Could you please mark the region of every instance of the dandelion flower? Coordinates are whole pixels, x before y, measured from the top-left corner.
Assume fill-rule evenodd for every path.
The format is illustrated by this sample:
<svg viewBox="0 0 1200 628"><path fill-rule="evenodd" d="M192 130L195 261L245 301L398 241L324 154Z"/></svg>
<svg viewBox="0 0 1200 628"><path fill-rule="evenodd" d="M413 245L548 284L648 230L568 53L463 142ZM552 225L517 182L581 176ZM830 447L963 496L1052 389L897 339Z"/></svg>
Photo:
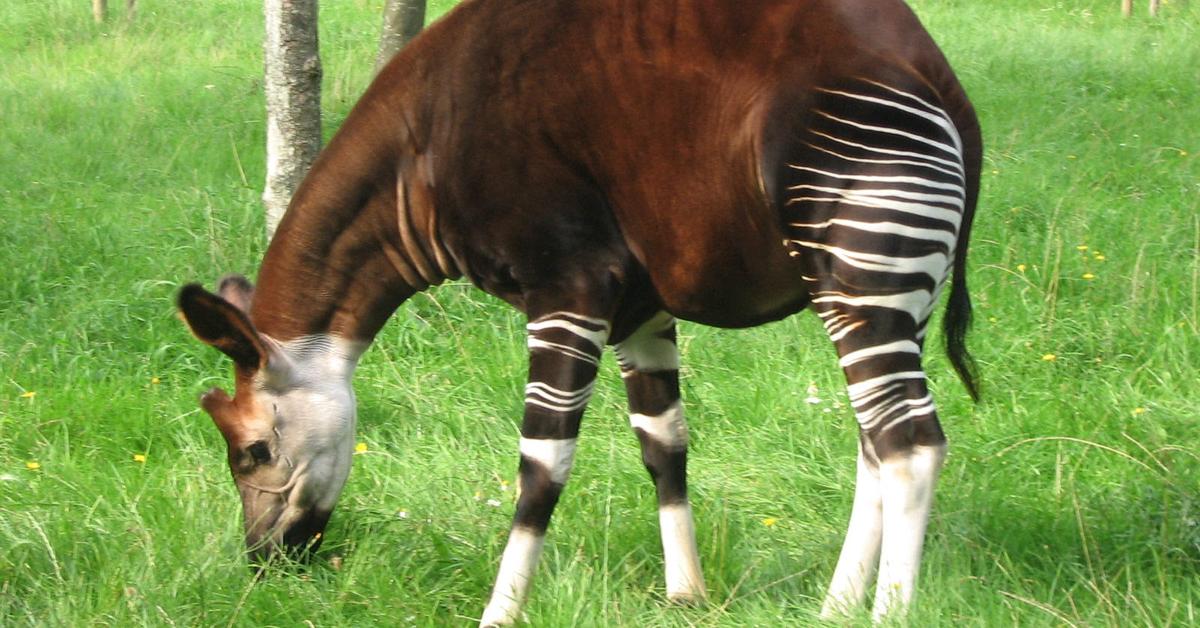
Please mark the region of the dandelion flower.
<svg viewBox="0 0 1200 628"><path fill-rule="evenodd" d="M1098 253L1096 253L1093 258L1097 261L1104 261L1106 260L1106 256L1102 254Z"/></svg>
<svg viewBox="0 0 1200 628"><path fill-rule="evenodd" d="M149 382L153 385L157 385L161 383L161 379L157 376L153 376Z"/></svg>
<svg viewBox="0 0 1200 628"><path fill-rule="evenodd" d="M31 399L35 397L37 393L34 391L26 391L22 393L21 393L20 397L22 398Z"/></svg>
<svg viewBox="0 0 1200 628"><path fill-rule="evenodd" d="M1026 264L1019 264L1016 267L1017 271L1023 273L1025 272L1027 268Z"/></svg>
<svg viewBox="0 0 1200 628"><path fill-rule="evenodd" d="M1082 252L1085 252L1089 250L1089 246L1084 244L1083 244L1076 246L1076 249Z"/></svg>
<svg viewBox="0 0 1200 628"><path fill-rule="evenodd" d="M146 454L142 453L136 453L132 455L133 461L140 463L145 463L147 459Z"/></svg>
<svg viewBox="0 0 1200 628"><path fill-rule="evenodd" d="M367 444L363 442L358 442L355 447L355 453L360 454L366 452L368 448Z"/></svg>
<svg viewBox="0 0 1200 628"><path fill-rule="evenodd" d="M767 517L762 520L762 524L767 527L771 527L775 526L778 522L777 518L771 517Z"/></svg>
<svg viewBox="0 0 1200 628"><path fill-rule="evenodd" d="M1043 355L1041 359L1048 362L1056 361L1057 357L1056 354L1048 353Z"/></svg>
<svg viewBox="0 0 1200 628"><path fill-rule="evenodd" d="M25 465L28 470L35 471L40 469L41 465L36 461L26 461Z"/></svg>
<svg viewBox="0 0 1200 628"><path fill-rule="evenodd" d="M1083 273L1082 278L1086 280L1091 280L1095 278L1095 274L1088 272L1089 273Z"/></svg>
<svg viewBox="0 0 1200 628"><path fill-rule="evenodd" d="M1145 413L1146 411L1146 407L1142 407L1138 406L1140 407L1135 407L1132 411L1132 415L1137 416Z"/></svg>

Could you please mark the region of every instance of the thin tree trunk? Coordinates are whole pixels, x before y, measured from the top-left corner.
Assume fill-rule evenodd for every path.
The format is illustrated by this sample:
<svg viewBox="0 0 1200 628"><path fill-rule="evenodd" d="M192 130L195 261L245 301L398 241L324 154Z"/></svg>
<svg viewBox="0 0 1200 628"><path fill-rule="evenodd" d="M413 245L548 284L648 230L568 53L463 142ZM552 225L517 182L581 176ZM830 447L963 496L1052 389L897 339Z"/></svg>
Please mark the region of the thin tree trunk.
<svg viewBox="0 0 1200 628"><path fill-rule="evenodd" d="M384 18L375 67L376 73L406 44L420 32L424 25L427 0L387 0L384 12Z"/></svg>
<svg viewBox="0 0 1200 628"><path fill-rule="evenodd" d="M266 32L265 47L265 87L267 110L267 177L263 194L268 238L272 236L295 191L318 154L321 143L320 88L322 75L318 39L318 0L265 0Z"/></svg>
<svg viewBox="0 0 1200 628"><path fill-rule="evenodd" d="M1149 0L1149 12L1152 17L1157 16L1160 6L1160 0Z"/></svg>
<svg viewBox="0 0 1200 628"><path fill-rule="evenodd" d="M105 21L107 12L107 0L92 0L92 10L94 21L97 23L102 23Z"/></svg>
<svg viewBox="0 0 1200 628"><path fill-rule="evenodd" d="M137 0L126 0L126 14L125 19L130 22L132 22L136 14Z"/></svg>
<svg viewBox="0 0 1200 628"><path fill-rule="evenodd" d="M1122 15L1125 17L1130 17L1132 13L1132 0L1122 0L1121 9Z"/></svg>

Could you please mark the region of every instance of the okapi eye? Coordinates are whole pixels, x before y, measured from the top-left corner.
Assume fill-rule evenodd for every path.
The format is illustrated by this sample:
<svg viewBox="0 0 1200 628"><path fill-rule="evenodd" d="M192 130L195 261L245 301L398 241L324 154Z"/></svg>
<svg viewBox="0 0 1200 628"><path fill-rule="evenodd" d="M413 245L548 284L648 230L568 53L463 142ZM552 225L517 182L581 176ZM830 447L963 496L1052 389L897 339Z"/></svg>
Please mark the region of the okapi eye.
<svg viewBox="0 0 1200 628"><path fill-rule="evenodd" d="M253 458L255 462L260 464L269 462L271 459L270 449L265 441L258 441L253 443L248 447L248 451Z"/></svg>

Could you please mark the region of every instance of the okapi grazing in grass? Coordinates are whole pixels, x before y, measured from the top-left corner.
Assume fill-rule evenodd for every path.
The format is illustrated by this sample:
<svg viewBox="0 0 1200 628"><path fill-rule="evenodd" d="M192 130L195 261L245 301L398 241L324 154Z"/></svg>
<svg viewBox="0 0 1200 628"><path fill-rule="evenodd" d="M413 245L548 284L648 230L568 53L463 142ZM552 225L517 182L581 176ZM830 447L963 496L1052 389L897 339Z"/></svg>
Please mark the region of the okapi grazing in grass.
<svg viewBox="0 0 1200 628"><path fill-rule="evenodd" d="M214 389L201 400L228 442L230 466L244 505L246 541L254 557L309 544L323 530L350 470L356 412L351 379L357 361L389 316L414 293L460 275L523 312L528 318L529 373L519 448L520 498L483 625L513 623L529 589L549 520L570 471L579 427L605 344L614 346L628 394L631 422L657 489L668 597L692 602L705 597L685 479L688 436L679 395L675 318L728 328L759 325L812 306L836 347L860 428L857 483L849 530L822 612L834 616L862 603L878 566L874 615L903 609L912 598L934 486L946 448L920 359L928 321L946 278L953 276L944 326L949 358L973 395L976 380L963 342L971 310L965 281L966 245L978 189L981 143L975 114L947 62L909 9L900 0L475 0L465 2L413 42L375 79L299 188L264 258L256 291L242 279L225 280L216 296L193 284L179 294L179 306L195 335L234 359L236 396Z"/></svg>

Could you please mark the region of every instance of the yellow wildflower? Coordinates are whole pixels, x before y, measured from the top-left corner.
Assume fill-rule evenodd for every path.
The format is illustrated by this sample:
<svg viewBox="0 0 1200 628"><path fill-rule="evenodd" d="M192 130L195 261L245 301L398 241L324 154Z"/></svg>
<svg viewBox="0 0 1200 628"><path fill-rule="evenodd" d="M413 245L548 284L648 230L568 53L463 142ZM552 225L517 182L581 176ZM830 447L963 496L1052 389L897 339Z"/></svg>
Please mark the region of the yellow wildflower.
<svg viewBox="0 0 1200 628"><path fill-rule="evenodd" d="M1097 261L1104 261L1106 260L1106 256L1102 254L1098 253L1095 253L1094 258Z"/></svg>
<svg viewBox="0 0 1200 628"><path fill-rule="evenodd" d="M1091 280L1095 278L1095 274L1088 272L1089 273L1083 273L1082 278L1086 280Z"/></svg>
<svg viewBox="0 0 1200 628"><path fill-rule="evenodd" d="M1135 407L1132 411L1132 415L1137 416L1145 413L1146 412L1146 408L1142 407Z"/></svg>
<svg viewBox="0 0 1200 628"><path fill-rule="evenodd" d="M1047 353L1042 356L1043 361L1051 362L1057 359L1056 355L1051 353Z"/></svg>
<svg viewBox="0 0 1200 628"><path fill-rule="evenodd" d="M363 442L358 442L355 447L355 453L360 454L366 452L368 448L367 444Z"/></svg>
<svg viewBox="0 0 1200 628"><path fill-rule="evenodd" d="M1019 264L1016 267L1017 271L1023 273L1025 272L1027 268L1026 264Z"/></svg>
<svg viewBox="0 0 1200 628"><path fill-rule="evenodd" d="M145 463L147 459L146 454L140 453L136 453L132 455L133 461L140 463Z"/></svg>
<svg viewBox="0 0 1200 628"><path fill-rule="evenodd" d="M35 397L37 393L34 391L26 391L22 393L21 393L20 397L22 398L31 399Z"/></svg>
<svg viewBox="0 0 1200 628"><path fill-rule="evenodd" d="M40 469L41 465L36 461L26 461L25 465L28 470L36 470Z"/></svg>
<svg viewBox="0 0 1200 628"><path fill-rule="evenodd" d="M778 521L775 517L767 517L762 520L762 524L767 527L771 527L776 525Z"/></svg>
<svg viewBox="0 0 1200 628"><path fill-rule="evenodd" d="M156 385L160 384L161 381L159 377L155 376L154 375L151 379L151 383L152 385Z"/></svg>
<svg viewBox="0 0 1200 628"><path fill-rule="evenodd" d="M1082 244L1077 246L1076 245L1076 249L1082 252L1089 250L1089 246L1087 245Z"/></svg>

